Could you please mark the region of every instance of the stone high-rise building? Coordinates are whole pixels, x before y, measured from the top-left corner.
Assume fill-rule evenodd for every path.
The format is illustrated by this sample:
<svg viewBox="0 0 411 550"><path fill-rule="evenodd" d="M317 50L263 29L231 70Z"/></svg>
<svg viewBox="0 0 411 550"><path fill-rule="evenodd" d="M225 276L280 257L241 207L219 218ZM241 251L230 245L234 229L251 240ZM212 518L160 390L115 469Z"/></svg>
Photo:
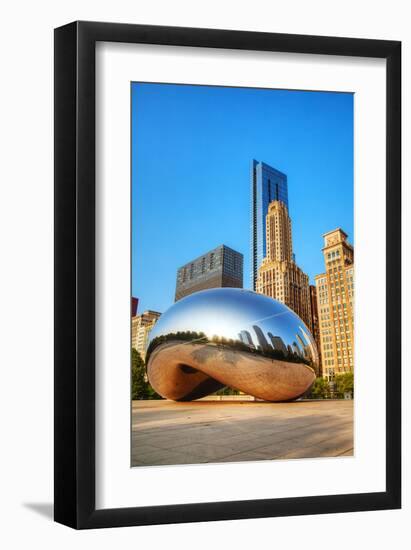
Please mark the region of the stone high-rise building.
<svg viewBox="0 0 411 550"><path fill-rule="evenodd" d="M315 277L317 292L317 299L323 376L330 381L333 381L336 375L352 371L354 367L354 249L347 241L347 234L339 228L323 235L324 239L324 246L323 250L326 272Z"/></svg>
<svg viewBox="0 0 411 550"><path fill-rule="evenodd" d="M141 314L132 317L132 348L136 349L140 354L143 360L145 360L148 337L151 330L159 318L161 313L149 310Z"/></svg>
<svg viewBox="0 0 411 550"><path fill-rule="evenodd" d="M206 289L222 287L226 287L243 288L243 255L225 245L221 245L179 268L177 274L175 301L195 292Z"/></svg>
<svg viewBox="0 0 411 550"><path fill-rule="evenodd" d="M269 205L266 220L266 255L258 271L256 291L276 299L290 307L305 323L310 330L312 327L309 284L309 277L295 264L292 248L292 237L291 222L285 202L274 200Z"/></svg>

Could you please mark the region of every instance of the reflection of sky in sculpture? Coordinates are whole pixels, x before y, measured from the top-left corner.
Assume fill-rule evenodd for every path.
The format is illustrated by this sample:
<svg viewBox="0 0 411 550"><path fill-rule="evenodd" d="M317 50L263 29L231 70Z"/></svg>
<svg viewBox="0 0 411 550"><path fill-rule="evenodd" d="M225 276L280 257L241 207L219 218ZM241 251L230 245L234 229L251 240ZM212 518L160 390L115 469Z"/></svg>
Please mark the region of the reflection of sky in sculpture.
<svg viewBox="0 0 411 550"><path fill-rule="evenodd" d="M218 288L197 292L177 302L161 316L150 334L150 341L159 336L179 332L191 331L204 333L210 338L217 336L237 340L241 331L248 331L251 336L254 346L258 347L260 343L257 336L258 328L262 331L268 343L272 341L268 333L281 338L286 346L290 346L294 350L302 347L301 341L312 350L316 350L314 342L308 329L300 318L285 305L269 297L248 290L227 288Z"/></svg>

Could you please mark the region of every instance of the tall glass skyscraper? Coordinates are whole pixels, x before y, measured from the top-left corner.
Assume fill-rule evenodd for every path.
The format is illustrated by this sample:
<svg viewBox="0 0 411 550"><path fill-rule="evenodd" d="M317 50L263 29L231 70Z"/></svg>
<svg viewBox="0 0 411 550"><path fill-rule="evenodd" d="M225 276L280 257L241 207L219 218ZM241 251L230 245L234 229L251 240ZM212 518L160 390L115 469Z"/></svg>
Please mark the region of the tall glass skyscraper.
<svg viewBox="0 0 411 550"><path fill-rule="evenodd" d="M266 254L266 217L268 210L268 206L272 200L277 200L282 201L286 206L288 211L288 191L287 176L274 168L260 161L252 160L251 167L251 286L255 291L259 265L260 266Z"/></svg>

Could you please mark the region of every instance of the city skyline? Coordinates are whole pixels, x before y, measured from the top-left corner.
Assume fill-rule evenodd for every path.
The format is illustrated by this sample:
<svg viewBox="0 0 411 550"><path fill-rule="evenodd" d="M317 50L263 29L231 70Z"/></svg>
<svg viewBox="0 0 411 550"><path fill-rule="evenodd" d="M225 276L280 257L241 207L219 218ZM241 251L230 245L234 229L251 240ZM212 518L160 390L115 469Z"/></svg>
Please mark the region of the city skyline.
<svg viewBox="0 0 411 550"><path fill-rule="evenodd" d="M140 299L141 311L148 309L163 311L173 304L177 269L186 263L223 243L244 255L244 288L253 288L248 277L251 265L250 250L250 163L256 158L284 173L288 178L289 212L294 226L294 248L298 263L313 283L315 275L323 271L322 234L337 226L345 227L353 243L352 116L353 99L351 94L222 88L203 86L134 84L132 88L132 218L132 294ZM273 127L276 121L278 131L272 134L262 130ZM237 130L241 123L247 132L239 138ZM242 118L238 119L240 108L245 109ZM219 128L211 133L218 120ZM263 116L265 108L269 116Z"/></svg>

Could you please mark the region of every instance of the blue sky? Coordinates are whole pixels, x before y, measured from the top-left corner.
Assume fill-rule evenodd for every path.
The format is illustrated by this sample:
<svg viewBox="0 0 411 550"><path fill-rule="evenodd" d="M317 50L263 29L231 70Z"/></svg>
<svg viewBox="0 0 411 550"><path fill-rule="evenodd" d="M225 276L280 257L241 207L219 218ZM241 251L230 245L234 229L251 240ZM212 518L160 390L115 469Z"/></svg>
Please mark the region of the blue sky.
<svg viewBox="0 0 411 550"><path fill-rule="evenodd" d="M140 299L139 312L149 309L164 312L174 301L177 268L220 244L225 244L244 254L244 288L250 288L250 165L253 158L267 163L288 175L289 211L292 221L293 243L297 264L312 278L324 270L322 234L339 226L345 230L353 244L353 94L162 84L132 83L132 294Z"/></svg>

